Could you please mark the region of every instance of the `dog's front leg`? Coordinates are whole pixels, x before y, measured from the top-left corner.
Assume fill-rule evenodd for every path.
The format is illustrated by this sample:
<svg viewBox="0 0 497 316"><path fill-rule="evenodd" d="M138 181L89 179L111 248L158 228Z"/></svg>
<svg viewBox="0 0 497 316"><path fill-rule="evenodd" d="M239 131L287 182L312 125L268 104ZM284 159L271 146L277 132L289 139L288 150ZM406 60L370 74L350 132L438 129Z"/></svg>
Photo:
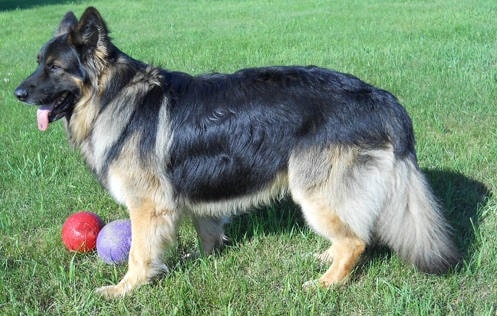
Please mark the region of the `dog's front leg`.
<svg viewBox="0 0 497 316"><path fill-rule="evenodd" d="M117 285L102 287L96 291L106 297L122 297L127 293L140 286L147 283L154 277L168 270L162 261L162 257L165 246L173 244L176 238L176 227L178 219L178 215L175 211L162 210L158 210L153 202L147 201L139 203L133 203L129 209L132 229L132 236L131 247L128 262L128 271L122 280Z"/></svg>

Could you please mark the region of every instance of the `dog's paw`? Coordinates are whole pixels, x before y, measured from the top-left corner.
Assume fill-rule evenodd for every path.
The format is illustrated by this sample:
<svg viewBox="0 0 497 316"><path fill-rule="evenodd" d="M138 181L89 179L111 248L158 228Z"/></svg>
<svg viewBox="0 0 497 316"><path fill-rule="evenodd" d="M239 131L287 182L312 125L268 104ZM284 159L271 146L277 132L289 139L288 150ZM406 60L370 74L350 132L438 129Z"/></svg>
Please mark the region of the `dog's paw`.
<svg viewBox="0 0 497 316"><path fill-rule="evenodd" d="M320 283L318 279L313 279L315 280L310 280L303 283L302 288L307 291L308 290L312 290L316 289L320 287Z"/></svg>
<svg viewBox="0 0 497 316"><path fill-rule="evenodd" d="M320 279L315 279L304 282L302 286L303 290L310 290L325 289L329 289L338 288L342 286L347 283L348 279L348 277L345 278L341 280L329 280L325 278L321 277Z"/></svg>
<svg viewBox="0 0 497 316"><path fill-rule="evenodd" d="M121 298L123 298L129 290L125 288L120 284L116 285L114 285L101 287L97 289L96 288L96 293L101 296L108 299Z"/></svg>
<svg viewBox="0 0 497 316"><path fill-rule="evenodd" d="M123 298L127 294L141 285L147 282L137 282L135 279L132 283L127 276L116 285L113 285L101 287L96 290L96 293L100 295L105 298L111 299L116 298Z"/></svg>

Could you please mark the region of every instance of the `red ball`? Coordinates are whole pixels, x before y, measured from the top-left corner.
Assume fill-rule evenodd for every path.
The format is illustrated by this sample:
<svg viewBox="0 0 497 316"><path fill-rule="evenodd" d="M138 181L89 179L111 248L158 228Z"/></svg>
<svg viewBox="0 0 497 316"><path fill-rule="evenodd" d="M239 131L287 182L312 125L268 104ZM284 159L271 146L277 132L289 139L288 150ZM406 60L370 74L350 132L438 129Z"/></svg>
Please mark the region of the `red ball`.
<svg viewBox="0 0 497 316"><path fill-rule="evenodd" d="M62 239L64 244L68 250L78 252L88 252L95 249L97 237L103 225L103 223L99 216L91 212L84 211L80 211L68 217L62 227Z"/></svg>

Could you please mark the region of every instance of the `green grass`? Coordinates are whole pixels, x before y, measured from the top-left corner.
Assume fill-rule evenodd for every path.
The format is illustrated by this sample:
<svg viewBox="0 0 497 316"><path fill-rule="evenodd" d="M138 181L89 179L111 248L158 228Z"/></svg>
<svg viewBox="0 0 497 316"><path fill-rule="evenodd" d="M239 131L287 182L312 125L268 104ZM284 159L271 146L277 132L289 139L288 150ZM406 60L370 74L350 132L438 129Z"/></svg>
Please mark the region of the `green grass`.
<svg viewBox="0 0 497 316"><path fill-rule="evenodd" d="M460 314L495 315L497 311L497 242L495 231L497 224L497 104L497 5L492 0L444 1L205 1L157 1L137 2L119 1L51 1L40 7L33 1L0 1L0 189L0 314L95 314L234 315L257 314L280 315L383 314L406 315ZM106 221L126 217L126 211L114 203L85 167L79 156L66 142L62 124L56 123L44 134L37 132L34 109L17 103L12 93L17 84L34 69L38 50L51 35L65 11L74 10L78 16L90 4L96 6L106 19L118 47L132 56L171 69L197 73L213 71L233 71L242 67L281 64L314 64L352 73L397 95L412 117L417 138L418 158L456 231L458 242L465 255L465 261L457 271L445 276L430 276L419 273L383 248L369 250L348 285L330 290L302 291L301 284L326 270L313 259L313 254L326 249L327 243L306 228L297 209L286 201L266 210L234 218L227 230L234 241L220 254L208 258L188 259L186 254L196 249L197 241L192 227L187 223L181 227L178 245L165 256L172 273L150 286L145 286L123 300L105 301L94 294L95 287L119 281L127 267L105 265L95 254L75 255L64 250L60 236L61 225L68 215L80 209L96 210Z"/></svg>

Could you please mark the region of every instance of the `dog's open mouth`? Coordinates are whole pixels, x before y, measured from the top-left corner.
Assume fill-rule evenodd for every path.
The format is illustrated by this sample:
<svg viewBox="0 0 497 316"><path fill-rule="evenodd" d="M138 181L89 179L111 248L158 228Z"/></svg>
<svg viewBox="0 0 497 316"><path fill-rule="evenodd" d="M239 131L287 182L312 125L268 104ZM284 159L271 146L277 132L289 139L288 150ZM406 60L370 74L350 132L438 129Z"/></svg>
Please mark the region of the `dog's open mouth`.
<svg viewBox="0 0 497 316"><path fill-rule="evenodd" d="M49 123L53 122L69 114L72 110L74 102L74 96L71 92L65 91L60 94L51 101L42 103L37 112L37 119L38 127L40 131L45 131L48 127Z"/></svg>

